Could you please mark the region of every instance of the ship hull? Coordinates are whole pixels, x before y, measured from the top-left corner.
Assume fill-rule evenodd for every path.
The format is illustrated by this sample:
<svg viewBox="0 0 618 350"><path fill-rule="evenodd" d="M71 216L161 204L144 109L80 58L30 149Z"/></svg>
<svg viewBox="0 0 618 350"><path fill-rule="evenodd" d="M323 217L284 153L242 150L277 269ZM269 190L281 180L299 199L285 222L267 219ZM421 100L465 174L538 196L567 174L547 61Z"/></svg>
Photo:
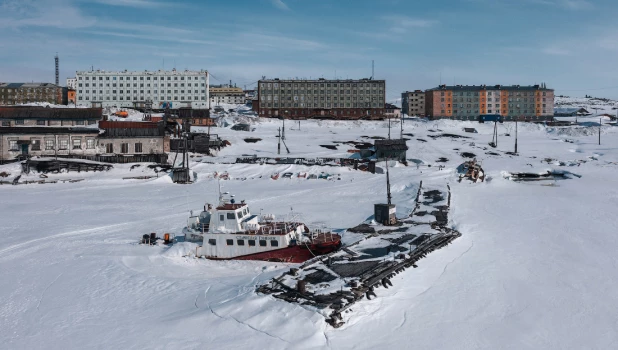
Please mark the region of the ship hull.
<svg viewBox="0 0 618 350"><path fill-rule="evenodd" d="M301 263L320 255L324 255L337 250L341 245L340 241L336 242L329 242L329 244L324 244L304 246L300 246L298 245L269 251L229 258L215 258L207 257L208 259L217 260L250 260L267 261L293 263Z"/></svg>

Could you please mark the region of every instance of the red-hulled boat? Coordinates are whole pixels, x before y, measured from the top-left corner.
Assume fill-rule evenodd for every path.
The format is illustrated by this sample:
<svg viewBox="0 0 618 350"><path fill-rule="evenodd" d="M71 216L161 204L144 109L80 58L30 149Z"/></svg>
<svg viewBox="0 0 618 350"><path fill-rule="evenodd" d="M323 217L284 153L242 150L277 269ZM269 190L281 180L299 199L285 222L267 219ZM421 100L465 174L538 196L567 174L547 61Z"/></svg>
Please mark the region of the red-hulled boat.
<svg viewBox="0 0 618 350"><path fill-rule="evenodd" d="M295 263L303 262L319 255L327 254L336 250L341 246L341 236L332 232L321 230L310 230L304 223L293 221L277 221L273 215L268 215L261 217L251 214L248 205L243 201L236 204L233 197L226 193L220 196L220 204L215 208L208 204L207 209L198 216L194 217L185 230L187 236L203 236L202 246L197 249L196 255L211 259L225 259L276 261Z"/></svg>

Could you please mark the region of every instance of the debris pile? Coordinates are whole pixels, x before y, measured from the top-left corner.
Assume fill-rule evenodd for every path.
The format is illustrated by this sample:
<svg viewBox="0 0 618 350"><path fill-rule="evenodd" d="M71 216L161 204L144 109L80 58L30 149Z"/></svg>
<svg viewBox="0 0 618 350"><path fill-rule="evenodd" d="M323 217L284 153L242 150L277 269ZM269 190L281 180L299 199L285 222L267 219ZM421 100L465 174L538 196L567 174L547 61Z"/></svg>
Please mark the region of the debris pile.
<svg viewBox="0 0 618 350"><path fill-rule="evenodd" d="M479 179L482 183L485 179L485 175L484 171L481 166L477 162L475 158L473 160L465 162L458 167L459 179L459 183L464 178L468 179L473 182L479 182Z"/></svg>
<svg viewBox="0 0 618 350"><path fill-rule="evenodd" d="M573 177L580 178L582 176L566 171L547 170L546 172L537 173L515 172L503 172L503 177L510 180L519 182L524 181L538 181L551 180L572 179Z"/></svg>

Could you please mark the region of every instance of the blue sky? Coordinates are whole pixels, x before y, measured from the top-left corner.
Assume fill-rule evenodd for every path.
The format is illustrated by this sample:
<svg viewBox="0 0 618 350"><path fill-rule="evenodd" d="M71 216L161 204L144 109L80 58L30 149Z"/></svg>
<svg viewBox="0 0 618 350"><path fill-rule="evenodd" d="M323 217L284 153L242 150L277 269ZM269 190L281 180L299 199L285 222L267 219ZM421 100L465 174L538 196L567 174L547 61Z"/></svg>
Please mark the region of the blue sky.
<svg viewBox="0 0 618 350"><path fill-rule="evenodd" d="M371 59L375 60L375 78L387 79L387 99L399 98L401 91L436 87L439 83L472 85L485 84L531 84L545 82L559 94L582 96L586 94L603 97L618 98L618 2L610 0L446 0L439 1L387 0L232 0L225 1L116 0L0 0L0 81L54 81L53 57L57 51L61 61L61 82L78 70L96 69L115 70L172 69L207 69L212 73L211 85L231 80L241 86L250 86L262 76L285 78L293 77L358 78L371 76Z"/></svg>

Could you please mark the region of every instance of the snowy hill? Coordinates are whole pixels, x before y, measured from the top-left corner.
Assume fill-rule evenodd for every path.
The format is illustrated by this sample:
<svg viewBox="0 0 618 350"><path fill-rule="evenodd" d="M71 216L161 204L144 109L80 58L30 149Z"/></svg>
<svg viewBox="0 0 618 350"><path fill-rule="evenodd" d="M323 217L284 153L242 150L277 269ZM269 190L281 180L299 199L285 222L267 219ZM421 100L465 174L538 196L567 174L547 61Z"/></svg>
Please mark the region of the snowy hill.
<svg viewBox="0 0 618 350"><path fill-rule="evenodd" d="M618 106L618 101L604 98L586 97L555 96L554 106L557 108L584 108L590 112L596 114L602 114L606 113L614 115L616 114L616 109Z"/></svg>

